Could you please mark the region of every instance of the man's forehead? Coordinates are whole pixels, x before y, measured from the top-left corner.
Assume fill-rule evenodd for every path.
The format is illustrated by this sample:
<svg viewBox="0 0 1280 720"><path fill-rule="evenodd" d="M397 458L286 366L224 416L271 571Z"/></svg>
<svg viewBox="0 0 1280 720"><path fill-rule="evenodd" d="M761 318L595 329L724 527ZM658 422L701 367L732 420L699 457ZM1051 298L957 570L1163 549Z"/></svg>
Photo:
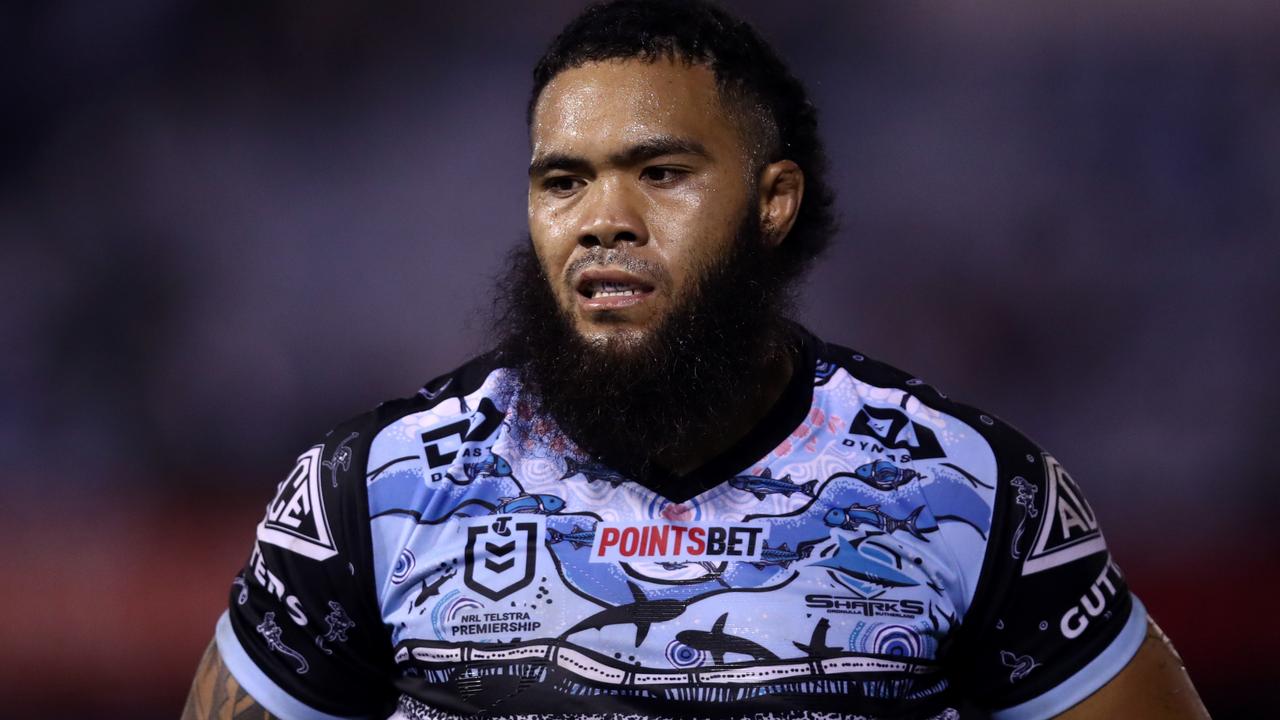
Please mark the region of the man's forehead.
<svg viewBox="0 0 1280 720"><path fill-rule="evenodd" d="M721 104L713 72L704 65L663 58L652 62L639 59L611 60L590 63L564 71L547 84L537 101L531 127L531 138L534 154L566 152L584 144L598 144L616 147L639 144L657 135L695 138L704 145L715 145L718 137L732 143L732 125Z"/></svg>

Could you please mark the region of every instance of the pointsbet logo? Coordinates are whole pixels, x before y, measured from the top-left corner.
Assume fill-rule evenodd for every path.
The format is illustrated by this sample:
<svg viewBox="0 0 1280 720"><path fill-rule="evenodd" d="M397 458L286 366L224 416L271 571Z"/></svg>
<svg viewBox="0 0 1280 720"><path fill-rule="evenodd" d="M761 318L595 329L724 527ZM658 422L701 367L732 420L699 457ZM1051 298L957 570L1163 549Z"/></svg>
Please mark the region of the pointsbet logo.
<svg viewBox="0 0 1280 720"><path fill-rule="evenodd" d="M746 522L732 523L702 523L653 521L649 522L602 522L597 525L591 553L591 562L684 562L732 560L737 561L760 560L769 528L763 524Z"/></svg>

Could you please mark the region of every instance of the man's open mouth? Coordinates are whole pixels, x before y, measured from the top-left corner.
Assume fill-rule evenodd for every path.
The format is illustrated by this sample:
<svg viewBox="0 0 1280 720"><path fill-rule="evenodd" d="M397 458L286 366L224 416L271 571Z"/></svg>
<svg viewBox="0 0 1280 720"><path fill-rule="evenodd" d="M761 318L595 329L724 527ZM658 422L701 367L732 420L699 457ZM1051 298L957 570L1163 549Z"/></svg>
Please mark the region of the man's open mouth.
<svg viewBox="0 0 1280 720"><path fill-rule="evenodd" d="M579 300L585 308L600 310L624 308L642 302L655 291L655 285L635 274L616 268L594 267L585 270L577 277L575 288L579 296Z"/></svg>
<svg viewBox="0 0 1280 720"><path fill-rule="evenodd" d="M652 286L637 283L610 281L585 281L578 286L579 293L590 299L601 299L613 297L626 297L639 295L653 291Z"/></svg>

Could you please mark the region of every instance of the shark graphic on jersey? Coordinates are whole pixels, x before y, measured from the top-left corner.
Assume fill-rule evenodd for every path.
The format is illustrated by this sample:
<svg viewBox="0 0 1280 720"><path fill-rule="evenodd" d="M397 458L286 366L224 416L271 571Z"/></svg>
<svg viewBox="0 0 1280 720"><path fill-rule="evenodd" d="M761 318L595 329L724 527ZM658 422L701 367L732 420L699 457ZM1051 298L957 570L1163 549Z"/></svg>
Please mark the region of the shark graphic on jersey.
<svg viewBox="0 0 1280 720"><path fill-rule="evenodd" d="M326 544L261 543L261 558L324 627L271 622L269 636L257 631L267 612L280 616L280 599L251 583L249 603L233 602L218 642L240 661L228 666L285 707L296 702L323 717L433 717L544 715L555 717L951 717L962 700L1008 718L1027 717L1027 709L1074 703L1101 685L1135 652L1145 625L1144 610L1129 593L1078 486L1058 462L1001 422L949 400L912 376L800 332L797 377L766 422L776 425L770 448L723 465L729 470L652 487L585 456L524 398L518 374L484 358L427 385L435 390L388 404L329 435L350 443L351 467L329 463L338 485L302 481L333 448L313 448L273 504L276 526L289 516L278 509L296 494L327 513Z"/></svg>

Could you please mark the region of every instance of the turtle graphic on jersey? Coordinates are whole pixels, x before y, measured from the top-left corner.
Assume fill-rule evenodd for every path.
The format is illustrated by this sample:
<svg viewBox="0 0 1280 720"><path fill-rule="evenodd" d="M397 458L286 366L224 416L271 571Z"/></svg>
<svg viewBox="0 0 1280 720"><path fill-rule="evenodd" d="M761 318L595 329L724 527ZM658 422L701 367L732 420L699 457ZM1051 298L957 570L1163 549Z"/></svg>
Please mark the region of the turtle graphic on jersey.
<svg viewBox="0 0 1280 720"><path fill-rule="evenodd" d="M754 661L779 660L778 656L754 641L738 636L726 634L724 630L727 620L727 611L717 619L710 632L697 630L682 630L676 634L676 640L696 650L709 652L716 665L725 665L725 655L730 653L750 656Z"/></svg>
<svg viewBox="0 0 1280 720"><path fill-rule="evenodd" d="M774 494L781 494L789 498L793 493L798 492L810 497L814 497L817 480L811 480L803 484L798 484L791 482L789 474L779 478L773 478L771 469L766 468L758 475L747 474L735 476L728 481L729 486L750 493L756 496L758 500L764 500L767 495Z"/></svg>

